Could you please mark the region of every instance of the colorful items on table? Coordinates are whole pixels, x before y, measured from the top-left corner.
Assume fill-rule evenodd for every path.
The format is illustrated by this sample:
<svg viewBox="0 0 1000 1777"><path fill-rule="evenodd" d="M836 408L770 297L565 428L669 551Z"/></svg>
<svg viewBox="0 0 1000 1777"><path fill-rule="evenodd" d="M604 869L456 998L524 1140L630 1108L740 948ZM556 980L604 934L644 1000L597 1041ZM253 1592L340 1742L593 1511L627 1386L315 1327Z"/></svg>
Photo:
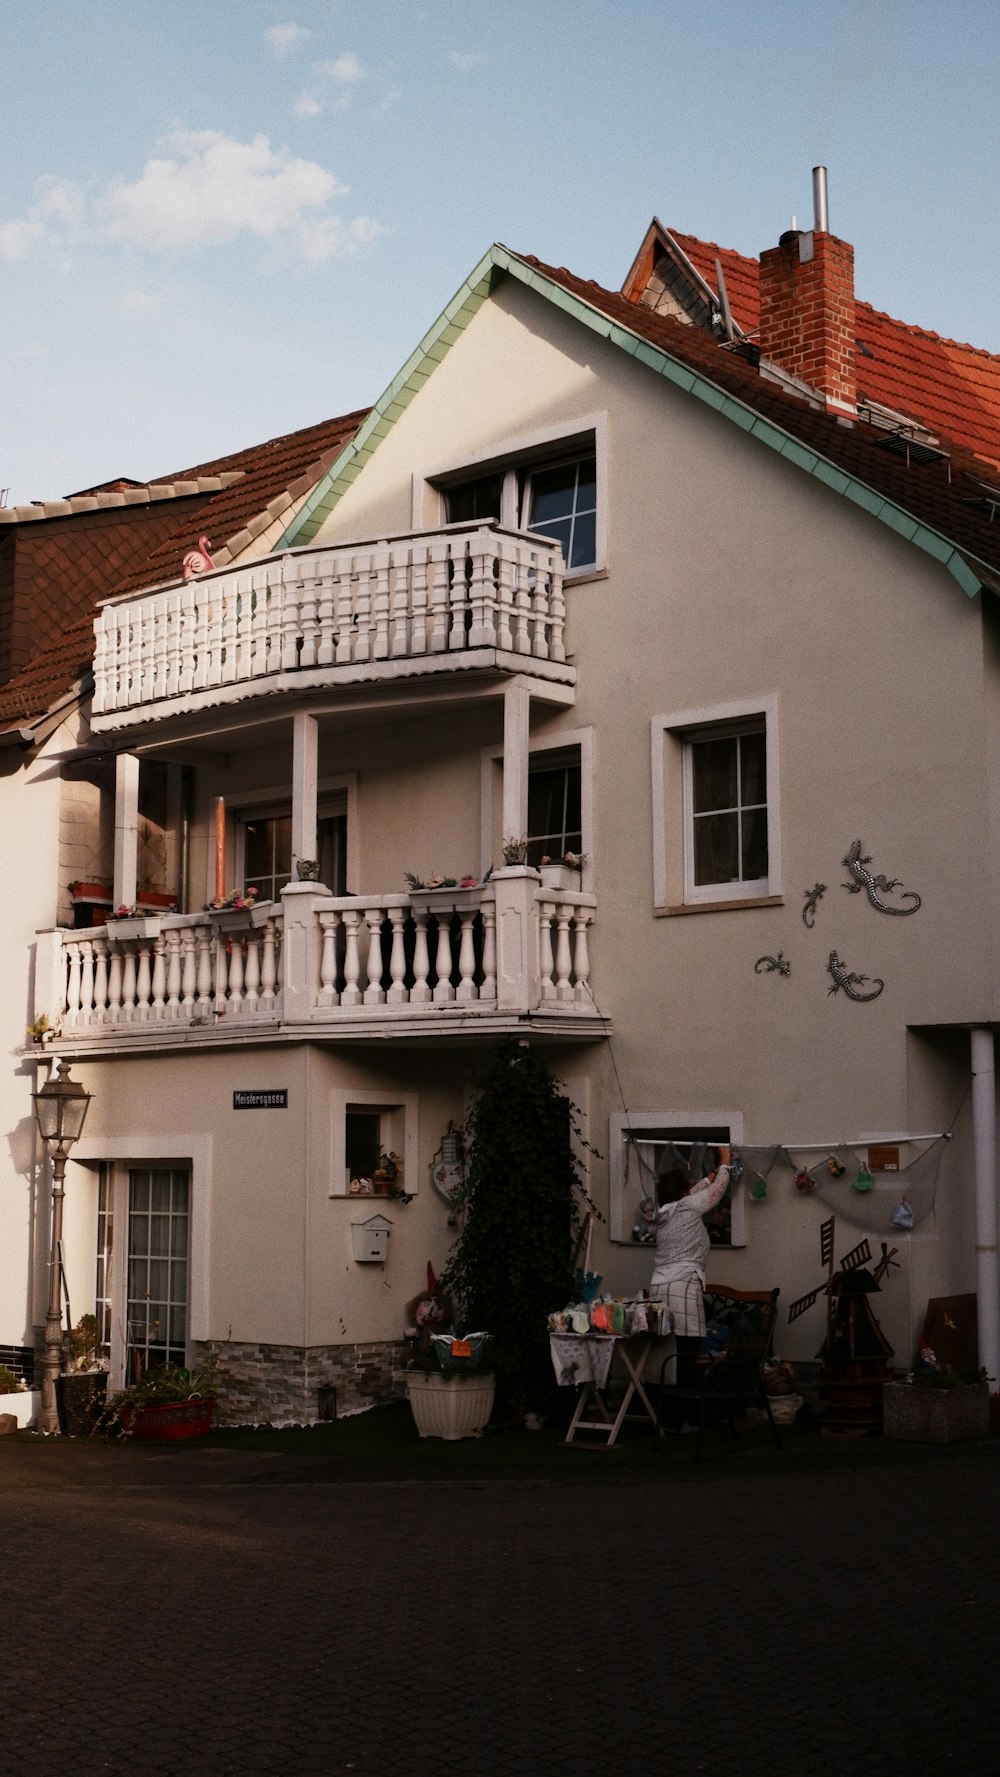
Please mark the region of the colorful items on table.
<svg viewBox="0 0 1000 1777"><path fill-rule="evenodd" d="M616 1337L648 1332L659 1333L669 1331L663 1320L665 1308L660 1302L641 1299L616 1299L605 1297L598 1300L573 1304L548 1316L548 1329L551 1334Z"/></svg>

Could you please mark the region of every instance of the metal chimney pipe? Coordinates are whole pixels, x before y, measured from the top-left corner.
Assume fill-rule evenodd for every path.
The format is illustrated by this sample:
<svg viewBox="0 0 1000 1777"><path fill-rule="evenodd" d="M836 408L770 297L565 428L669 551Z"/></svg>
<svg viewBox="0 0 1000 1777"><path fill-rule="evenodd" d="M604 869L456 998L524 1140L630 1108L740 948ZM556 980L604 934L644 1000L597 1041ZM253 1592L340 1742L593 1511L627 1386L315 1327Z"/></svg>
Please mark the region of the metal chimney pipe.
<svg viewBox="0 0 1000 1777"><path fill-rule="evenodd" d="M817 232L829 233L827 181L827 167L820 165L812 168L812 177L814 216L814 227Z"/></svg>

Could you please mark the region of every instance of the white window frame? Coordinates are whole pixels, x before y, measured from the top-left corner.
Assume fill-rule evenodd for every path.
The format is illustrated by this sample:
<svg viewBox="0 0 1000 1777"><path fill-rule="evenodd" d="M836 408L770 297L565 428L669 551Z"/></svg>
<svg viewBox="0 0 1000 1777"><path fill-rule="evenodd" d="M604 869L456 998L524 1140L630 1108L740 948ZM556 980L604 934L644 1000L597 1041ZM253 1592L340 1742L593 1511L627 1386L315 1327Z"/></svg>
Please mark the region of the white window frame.
<svg viewBox="0 0 1000 1777"><path fill-rule="evenodd" d="M592 727L557 730L529 741L529 757L538 757L547 752L564 752L575 747L579 749L581 774L581 815L582 849L586 860L581 875L581 890L592 893L594 844L594 731ZM481 877L496 859L494 823L502 798L503 748L489 747L481 751Z"/></svg>
<svg viewBox="0 0 1000 1777"><path fill-rule="evenodd" d="M631 1236L631 1222L627 1228L624 1201L626 1139L642 1131L699 1128L728 1127L730 1143L739 1147L744 1141L744 1121L742 1112L731 1110L701 1110L691 1111L636 1111L625 1113L612 1113L609 1117L609 1179L610 1195L609 1238L613 1244L622 1244L634 1249L636 1245ZM731 1239L727 1247L714 1247L712 1251L726 1251L746 1247L745 1183L742 1179L731 1192Z"/></svg>
<svg viewBox="0 0 1000 1777"><path fill-rule="evenodd" d="M685 711L654 715L651 724L651 773L653 833L653 896L655 912L666 912L749 903L782 897L779 759L779 700L776 693L761 697ZM767 783L768 870L766 879L699 885L694 884L693 854L694 850L691 743L710 738L713 729L721 736L743 731L760 722L764 724Z"/></svg>
<svg viewBox="0 0 1000 1777"><path fill-rule="evenodd" d="M212 1141L210 1136L177 1134L171 1136L82 1138L76 1143L70 1164L96 1168L103 1164L112 1167L115 1225L126 1230L126 1241L116 1240L113 1282L116 1306L113 1312L112 1337L112 1386L124 1380L125 1343L122 1316L124 1305L125 1261L121 1254L127 1254L127 1193L129 1168L186 1166L190 1173L187 1346L189 1358L194 1346L210 1338L209 1269L209 1203ZM119 1208L124 1190L125 1217L119 1222ZM96 1276L96 1223L95 1219L93 1265Z"/></svg>
<svg viewBox="0 0 1000 1777"><path fill-rule="evenodd" d="M331 1166L328 1196L332 1199L344 1199L356 1203L370 1200L350 1194L346 1157L346 1117L348 1111L378 1111L381 1116L381 1146L384 1153L393 1150L402 1156L403 1164L402 1187L409 1196L419 1191L418 1165L419 1155L419 1095L411 1093L394 1093L390 1090L350 1089L334 1089L331 1093Z"/></svg>
<svg viewBox="0 0 1000 1777"><path fill-rule="evenodd" d="M596 515L595 520L595 561L566 572L565 580L573 582L605 574L607 567L608 531L608 417L606 411L582 416L573 422L510 435L492 444L486 452L433 464L413 474L411 494L411 521L414 529L436 528L447 523L446 497L448 485L497 473L503 474L499 523L512 529L519 529L518 472L528 471L524 496L530 498L530 471L594 453L595 464Z"/></svg>

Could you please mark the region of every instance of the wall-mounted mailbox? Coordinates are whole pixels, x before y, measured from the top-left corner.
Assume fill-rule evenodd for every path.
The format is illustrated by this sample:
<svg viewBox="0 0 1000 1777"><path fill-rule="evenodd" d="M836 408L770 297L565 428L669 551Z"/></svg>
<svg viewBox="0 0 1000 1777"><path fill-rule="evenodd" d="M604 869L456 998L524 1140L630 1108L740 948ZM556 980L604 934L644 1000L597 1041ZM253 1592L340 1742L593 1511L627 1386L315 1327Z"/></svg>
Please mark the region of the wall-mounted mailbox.
<svg viewBox="0 0 1000 1777"><path fill-rule="evenodd" d="M362 1221L356 1221L351 1224L354 1258L356 1262L369 1263L385 1263L388 1255L388 1241L393 1223L381 1214L375 1214Z"/></svg>

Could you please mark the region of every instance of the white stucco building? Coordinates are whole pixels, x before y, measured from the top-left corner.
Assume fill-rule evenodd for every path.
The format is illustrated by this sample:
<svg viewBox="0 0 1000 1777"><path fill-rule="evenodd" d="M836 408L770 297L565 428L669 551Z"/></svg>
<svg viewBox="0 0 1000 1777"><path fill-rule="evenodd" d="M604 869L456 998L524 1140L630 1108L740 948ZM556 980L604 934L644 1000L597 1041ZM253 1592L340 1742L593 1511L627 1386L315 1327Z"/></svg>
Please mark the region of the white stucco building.
<svg viewBox="0 0 1000 1777"><path fill-rule="evenodd" d="M3 886L8 993L2 1346L29 1347L45 1312L48 1189L31 1134L32 1075L64 1055L94 1098L67 1180L66 1268L74 1314L99 1306L118 1377L131 1339L156 1355L219 1351L231 1418L315 1418L321 1387L356 1405L388 1386L409 1300L448 1255L447 1214L428 1173L449 1122L461 1123L483 1049L506 1033L539 1043L580 1109L593 1145L588 1185L604 1214L589 1260L615 1291L642 1287L652 1261L631 1237L638 1192L625 1152L635 1138L894 1147L901 1168L923 1147L909 1138L953 1128L931 1210L894 1238L901 1264L878 1303L883 1326L906 1362L930 1296L978 1291L982 1361L999 1358L993 1058L1000 904L997 446L1000 364L974 353L980 394L950 392L953 432L920 404L920 335L854 304L849 248L822 229L787 237L761 261L760 309L740 317L753 263L727 256L722 290L706 250L655 225L620 295L494 246L367 416L350 416L324 464L207 573L185 583L157 557L137 566L96 616L92 672L72 691L62 655L4 756L3 811L24 842ZM764 1201L739 1187L711 1271L731 1285L780 1285L784 1304L817 1281L818 1227L829 1208L778 1169ZM130 905L144 888L176 903L128 928L73 925L69 883L89 880ZM350 1180L390 1148L401 1156L408 1203L351 1194ZM844 1243L889 1233L891 1178L849 1203ZM210 915L221 848L224 885L259 889L258 924ZM377 1211L392 1223L385 1263L357 1259L355 1225ZM587 860L571 887L542 884L537 858L569 849ZM857 837L884 885L870 896L842 862ZM783 1355L812 1356L821 1330L803 1319L778 1337ZM839 988L831 957L884 988L863 1003ZM431 895L407 889L405 874L472 881ZM42 1012L59 1034L41 1051L21 1033ZM524 837L529 862L504 864L504 842ZM0 694L8 700L31 689L28 666ZM894 367L884 339L912 339Z"/></svg>

